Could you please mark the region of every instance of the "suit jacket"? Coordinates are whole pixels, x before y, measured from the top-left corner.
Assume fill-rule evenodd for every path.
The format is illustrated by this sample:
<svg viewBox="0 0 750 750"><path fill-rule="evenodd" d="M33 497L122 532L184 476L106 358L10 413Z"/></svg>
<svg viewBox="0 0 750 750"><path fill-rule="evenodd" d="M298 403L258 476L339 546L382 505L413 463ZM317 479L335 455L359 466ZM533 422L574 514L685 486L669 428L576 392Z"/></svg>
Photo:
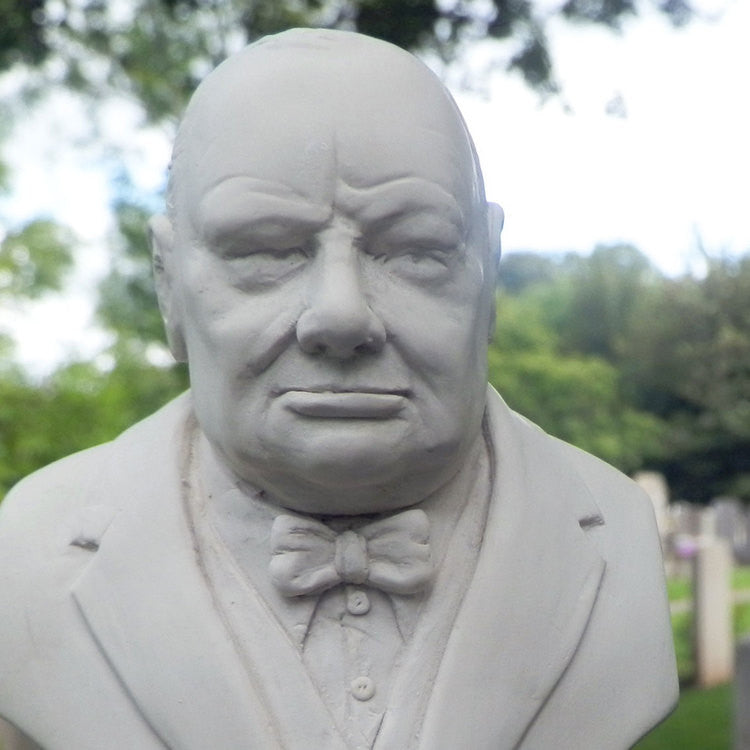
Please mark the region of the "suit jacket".
<svg viewBox="0 0 750 750"><path fill-rule="evenodd" d="M185 434L192 412L187 393L108 444L65 458L22 481L0 506L0 713L47 750L131 750L346 749L295 650L260 599L248 611L255 638L240 647L216 605L193 546L184 511ZM493 458L493 497L476 569L442 654L430 649L429 624L401 667L375 747L380 750L472 748L476 750L624 750L672 710L678 693L659 544L649 500L632 482L602 462L548 435L513 412L490 388L487 423Z"/></svg>

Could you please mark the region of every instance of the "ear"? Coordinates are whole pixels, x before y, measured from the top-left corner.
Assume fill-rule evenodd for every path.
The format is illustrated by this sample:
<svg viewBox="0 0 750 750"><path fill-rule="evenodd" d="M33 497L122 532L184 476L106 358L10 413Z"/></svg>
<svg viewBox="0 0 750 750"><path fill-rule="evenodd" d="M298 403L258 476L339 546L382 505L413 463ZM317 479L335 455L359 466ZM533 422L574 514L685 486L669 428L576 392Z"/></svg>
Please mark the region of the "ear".
<svg viewBox="0 0 750 750"><path fill-rule="evenodd" d="M162 215L156 215L151 218L148 224L149 239L152 251L152 260L156 290L160 310L164 323L168 344L174 358L179 362L187 362L187 351L180 318L175 301L174 278L174 231L171 223L167 217Z"/></svg>
<svg viewBox="0 0 750 750"><path fill-rule="evenodd" d="M502 208L498 203L487 202L487 219L488 229L489 251L490 258L489 261L490 271L493 277L492 282L493 291L492 302L492 312L490 318L490 324L488 334L488 340L491 341L494 335L496 318L495 289L497 283L498 267L501 255L501 234L504 223L504 212Z"/></svg>
<svg viewBox="0 0 750 750"><path fill-rule="evenodd" d="M502 208L498 203L487 202L487 219L488 227L489 247L493 265L496 269L501 256L501 234L504 224L504 212Z"/></svg>

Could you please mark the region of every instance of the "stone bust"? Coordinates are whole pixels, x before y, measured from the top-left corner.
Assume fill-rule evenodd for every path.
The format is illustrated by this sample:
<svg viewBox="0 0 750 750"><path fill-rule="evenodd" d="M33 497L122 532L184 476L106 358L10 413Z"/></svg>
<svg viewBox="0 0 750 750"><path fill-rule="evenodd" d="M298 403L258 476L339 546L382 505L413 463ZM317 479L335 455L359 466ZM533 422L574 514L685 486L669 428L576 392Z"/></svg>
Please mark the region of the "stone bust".
<svg viewBox="0 0 750 750"><path fill-rule="evenodd" d="M157 289L171 350L190 365L191 390L110 443L66 458L20 482L0 508L0 714L32 743L48 750L301 748L619 750L629 747L672 709L677 687L659 544L649 502L629 479L592 457L549 436L510 410L486 382L486 348L494 323L494 297L502 211L485 200L480 167L466 126L446 89L419 60L386 43L344 31L295 30L261 40L226 61L201 84L189 105L175 143L166 215L151 220Z"/></svg>

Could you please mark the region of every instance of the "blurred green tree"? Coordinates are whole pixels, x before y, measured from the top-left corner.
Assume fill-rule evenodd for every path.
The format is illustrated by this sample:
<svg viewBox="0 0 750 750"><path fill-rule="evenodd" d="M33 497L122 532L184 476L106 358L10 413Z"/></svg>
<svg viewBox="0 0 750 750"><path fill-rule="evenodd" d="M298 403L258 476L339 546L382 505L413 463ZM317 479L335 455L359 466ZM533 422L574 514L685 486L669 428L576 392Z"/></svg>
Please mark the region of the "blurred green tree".
<svg viewBox="0 0 750 750"><path fill-rule="evenodd" d="M408 49L436 54L445 62L461 59L471 44L483 39L513 42L503 54L505 69L518 71L530 86L546 93L557 89L547 37L547 25L555 18L619 29L625 18L636 16L646 0L568 0L556 6L527 0L286 0L135 0L129 3L113 3L105 0L0 0L0 71L21 63L38 71L39 76L29 81L29 89L38 91L53 85L63 85L98 99L108 91L133 95L142 103L152 122L177 115L199 79L231 51L264 35L296 26L357 29ZM693 0L647 0L677 26L683 25L698 11Z"/></svg>
<svg viewBox="0 0 750 750"><path fill-rule="evenodd" d="M497 336L491 352L491 376L511 404L552 433L585 448L628 471L646 466L664 471L675 496L701 503L721 494L733 494L750 503L750 254L737 260L709 259L705 276L670 279L658 273L638 251L628 246L597 247L588 258L571 255L541 258L532 254L507 257L501 264L501 297Z"/></svg>
<svg viewBox="0 0 750 750"><path fill-rule="evenodd" d="M28 223L20 229L6 234L0 243L0 298L8 302L17 299L37 298L50 291L59 291L62 287L67 273L72 268L74 240L72 233L51 220L37 219Z"/></svg>
<svg viewBox="0 0 750 750"><path fill-rule="evenodd" d="M39 384L17 367L7 366L0 368L0 499L15 482L37 469L73 452L107 441L162 405L184 386L184 375L178 370L150 366L142 358L121 356L110 370L104 369L96 364L78 362L64 365Z"/></svg>
<svg viewBox="0 0 750 750"><path fill-rule="evenodd" d="M489 379L511 406L550 433L596 455L626 472L635 471L660 453L665 426L659 418L640 409L627 398L620 375L615 365L600 355L566 347L563 334L555 327L564 319L571 320L569 311L554 309L551 301L566 301L566 294L559 294L560 288L567 291L570 282L563 273L557 279L540 281L519 294L501 296L498 303L498 325L489 353Z"/></svg>
<svg viewBox="0 0 750 750"><path fill-rule="evenodd" d="M127 245L122 260L104 282L100 314L105 326L116 334L112 348L103 363L74 362L61 365L56 372L39 382L14 363L12 340L0 332L0 499L16 481L34 470L65 455L110 439L136 421L153 411L186 386L187 378L183 367L152 366L148 356L153 347L164 361L163 337L152 286L143 270L149 261L143 230L135 224L143 216L136 206L119 205L120 235ZM73 263L74 236L52 221L39 219L5 235L0 245L0 304L21 307L26 302L60 290Z"/></svg>
<svg viewBox="0 0 750 750"><path fill-rule="evenodd" d="M638 405L665 420L670 427L665 437L666 454L660 463L677 495L689 500L704 502L719 494L735 494L750 502L750 255L737 260L719 259L710 261L704 278L685 277L661 282L660 293L645 300L632 324L633 335L629 336L622 349L622 375Z"/></svg>

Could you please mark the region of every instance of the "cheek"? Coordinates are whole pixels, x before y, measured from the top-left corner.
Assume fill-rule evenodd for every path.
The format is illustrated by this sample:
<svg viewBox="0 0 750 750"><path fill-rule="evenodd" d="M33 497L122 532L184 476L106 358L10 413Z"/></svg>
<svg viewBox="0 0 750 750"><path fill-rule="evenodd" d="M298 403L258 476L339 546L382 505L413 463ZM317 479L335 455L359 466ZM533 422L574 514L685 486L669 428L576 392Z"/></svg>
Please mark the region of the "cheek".
<svg viewBox="0 0 750 750"><path fill-rule="evenodd" d="M253 370L255 361L265 360L274 349L294 331L295 322L301 311L301 291L295 282L260 292L250 293L237 288L224 268L206 263L196 263L186 276L183 288L183 302L186 338L189 351L199 348L215 359L213 367L224 369L236 362Z"/></svg>
<svg viewBox="0 0 750 750"><path fill-rule="evenodd" d="M429 293L422 289L403 290L392 299L388 328L394 345L413 370L424 379L443 385L447 388L460 387L462 379L476 377L484 379L486 374L487 329L491 305L480 289L482 279L468 278L447 288Z"/></svg>

